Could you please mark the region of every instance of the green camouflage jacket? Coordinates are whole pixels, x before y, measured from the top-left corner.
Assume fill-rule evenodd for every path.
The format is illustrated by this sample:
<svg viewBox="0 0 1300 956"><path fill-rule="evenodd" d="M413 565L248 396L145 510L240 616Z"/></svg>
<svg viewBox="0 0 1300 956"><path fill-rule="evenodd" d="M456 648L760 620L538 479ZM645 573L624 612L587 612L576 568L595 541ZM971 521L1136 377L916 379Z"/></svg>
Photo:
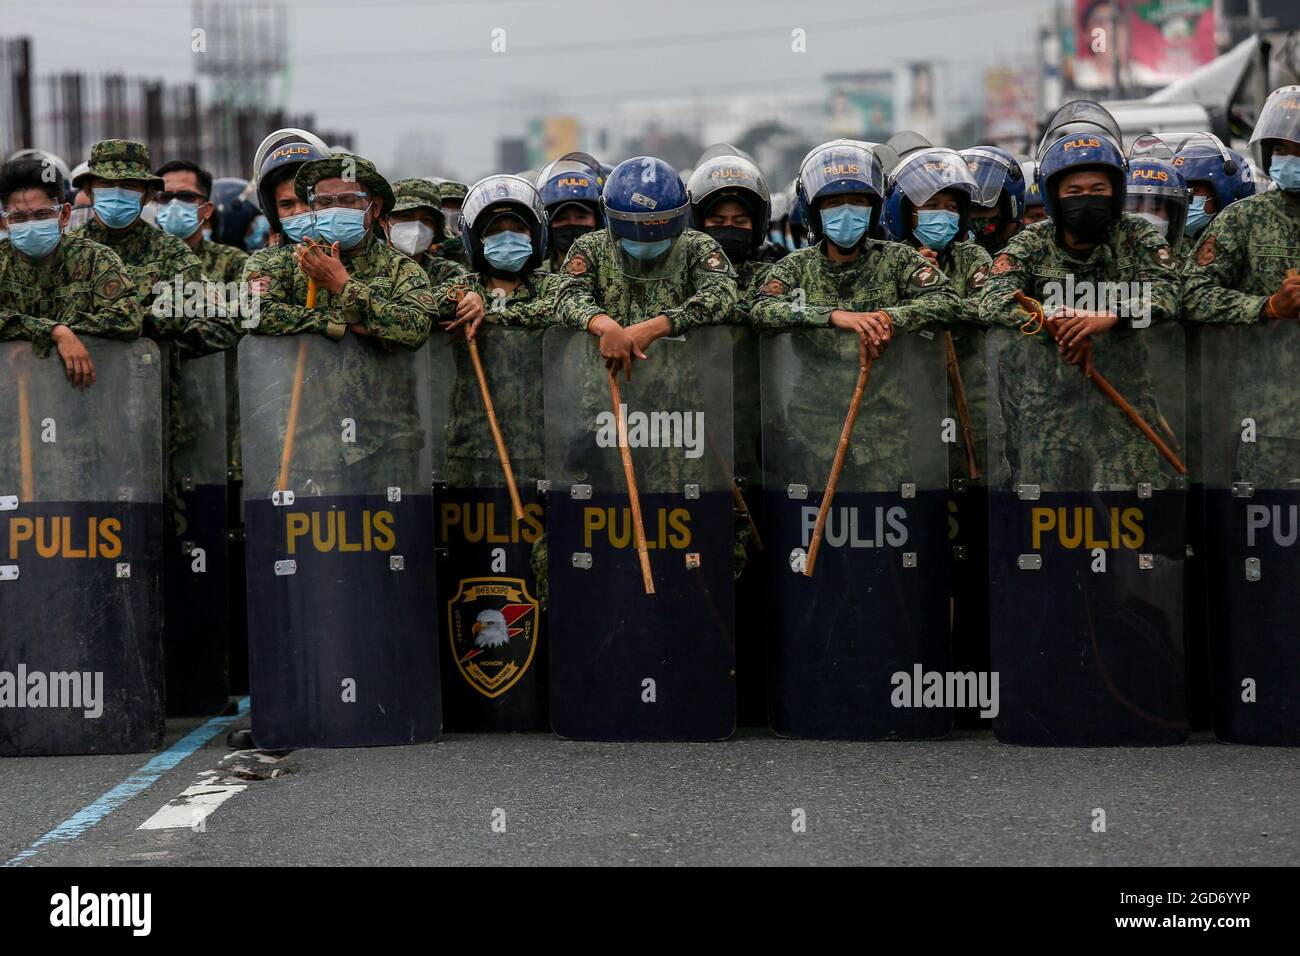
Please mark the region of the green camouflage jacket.
<svg viewBox="0 0 1300 956"><path fill-rule="evenodd" d="M860 256L852 262L832 263L820 244L795 251L772 265L750 308L751 321L758 327L779 328L802 325L829 326L832 311L886 311L896 327L905 332L933 322L960 322L960 300L950 281L924 257L908 246L883 240L870 239L864 242Z"/></svg>
<svg viewBox="0 0 1300 956"><path fill-rule="evenodd" d="M264 335L288 335L304 332L314 332L341 339L350 324L363 324L385 344L417 350L429 337L435 307L432 291L423 269L413 260L378 241L371 234L354 254L343 259L350 276L340 296L319 288L314 310L306 309L308 279L294 259L292 246L277 247L272 255L251 257L245 265L245 280L257 275L271 280L268 289L260 295L258 319L248 325L247 332Z"/></svg>
<svg viewBox="0 0 1300 956"><path fill-rule="evenodd" d="M1233 203L1216 216L1204 230L1182 269L1183 317L1189 321L1217 324L1248 324L1260 321L1260 314L1268 297L1277 291L1288 269L1300 268L1300 198L1289 197L1278 189Z"/></svg>
<svg viewBox="0 0 1300 956"><path fill-rule="evenodd" d="M248 256L246 252L226 244L203 239L198 249L198 254L204 275L211 281L226 283L239 281L242 277L244 264Z"/></svg>
<svg viewBox="0 0 1300 956"><path fill-rule="evenodd" d="M719 244L703 233L688 228L661 261L648 264L643 274L629 274L636 268L611 241L607 230L601 228L578 238L571 247L555 286L556 310L560 323L585 330L593 317L604 313L625 327L663 314L670 320L671 335L678 336L693 327L727 322L737 299L736 276Z"/></svg>
<svg viewBox="0 0 1300 956"><path fill-rule="evenodd" d="M54 252L39 260L20 255L8 242L0 244L0 342L17 339L32 340L36 353L44 358L52 346L53 327L63 324L76 333L119 339L135 339L141 334L142 316L130 279L120 258L110 249L82 236L65 235Z"/></svg>
<svg viewBox="0 0 1300 956"><path fill-rule="evenodd" d="M558 274L543 272L539 269L509 293L489 288L482 274L471 272L459 272L446 280L434 290L438 322L454 320L456 304L465 292L475 292L483 299L485 310L484 321L488 323L527 328L542 328L557 324L554 295Z"/></svg>

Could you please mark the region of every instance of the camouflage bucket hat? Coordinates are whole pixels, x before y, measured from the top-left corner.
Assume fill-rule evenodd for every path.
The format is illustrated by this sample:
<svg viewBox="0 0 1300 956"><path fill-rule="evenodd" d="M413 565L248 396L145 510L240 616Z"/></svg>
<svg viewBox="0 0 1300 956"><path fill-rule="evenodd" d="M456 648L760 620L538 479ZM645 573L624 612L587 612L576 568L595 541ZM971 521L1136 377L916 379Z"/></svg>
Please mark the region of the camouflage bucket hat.
<svg viewBox="0 0 1300 956"><path fill-rule="evenodd" d="M438 187L441 199L444 202L450 199L464 200L468 192L468 187L462 183L444 180Z"/></svg>
<svg viewBox="0 0 1300 956"><path fill-rule="evenodd" d="M441 215L441 199L439 187L425 179L419 178L408 178L396 182L393 187L396 201L392 211L399 212L421 208L426 208Z"/></svg>
<svg viewBox="0 0 1300 956"><path fill-rule="evenodd" d="M108 180L123 181L137 180L146 182L157 190L163 188L163 180L152 172L149 151L144 144L121 139L109 139L97 143L92 146L87 169L73 180L73 188L80 188L81 183L90 176Z"/></svg>
<svg viewBox="0 0 1300 956"><path fill-rule="evenodd" d="M305 202L309 201L309 192L320 181L331 178L354 180L374 197L380 198L382 202L380 216L388 215L395 205L394 193L386 179L380 175L373 163L361 157L346 153L339 153L326 158L307 162L300 166L294 180L296 194Z"/></svg>

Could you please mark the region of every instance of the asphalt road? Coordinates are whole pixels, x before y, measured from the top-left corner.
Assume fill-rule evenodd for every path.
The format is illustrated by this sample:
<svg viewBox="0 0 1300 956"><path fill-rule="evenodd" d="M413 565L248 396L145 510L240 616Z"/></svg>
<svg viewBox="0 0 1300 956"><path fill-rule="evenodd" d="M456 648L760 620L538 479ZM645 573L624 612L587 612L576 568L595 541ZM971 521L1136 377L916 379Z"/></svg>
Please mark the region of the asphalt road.
<svg viewBox="0 0 1300 956"><path fill-rule="evenodd" d="M1202 734L1184 746L1158 749L1047 750L1000 746L987 732L962 732L943 742L866 744L789 741L748 729L723 744L622 744L566 742L547 735L450 735L430 745L346 750L298 750L283 756L233 752L223 725L205 745L167 771L134 777L152 755L0 760L0 858L26 865L671 864L1193 864L1294 865L1300 861L1300 751L1223 745ZM204 722L169 722L168 746ZM169 829L138 829L168 803ZM1105 833L1093 830L1096 809L1105 810ZM208 815L188 809L220 800ZM195 784L194 797L173 802Z"/></svg>

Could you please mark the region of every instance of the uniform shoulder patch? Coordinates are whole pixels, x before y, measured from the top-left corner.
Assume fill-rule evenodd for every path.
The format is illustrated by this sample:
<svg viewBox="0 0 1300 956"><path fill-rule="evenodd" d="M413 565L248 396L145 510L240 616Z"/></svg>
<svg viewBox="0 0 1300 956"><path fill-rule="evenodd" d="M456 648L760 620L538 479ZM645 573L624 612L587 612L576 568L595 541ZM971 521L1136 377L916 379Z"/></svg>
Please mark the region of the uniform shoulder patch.
<svg viewBox="0 0 1300 956"><path fill-rule="evenodd" d="M911 278L911 282L918 287L924 288L936 285L940 279L940 273L931 265L927 264L920 267L913 272Z"/></svg>
<svg viewBox="0 0 1300 956"><path fill-rule="evenodd" d="M786 286L780 279L772 278L762 285L760 289L760 293L765 295L776 296L784 294L786 290Z"/></svg>
<svg viewBox="0 0 1300 956"><path fill-rule="evenodd" d="M1155 256L1158 262L1163 266L1169 267L1173 261L1173 256L1170 247L1166 244L1156 249Z"/></svg>
<svg viewBox="0 0 1300 956"><path fill-rule="evenodd" d="M122 295L126 288L126 284L119 275L109 272L102 276L95 285L94 291L100 297L108 301L115 301Z"/></svg>
<svg viewBox="0 0 1300 956"><path fill-rule="evenodd" d="M1010 256L1003 252L997 256L991 269L991 274L1002 274L1011 270L1013 264Z"/></svg>
<svg viewBox="0 0 1300 956"><path fill-rule="evenodd" d="M705 259L705 266L708 270L716 272L726 272L728 268L727 261L723 253L717 250L712 250Z"/></svg>
<svg viewBox="0 0 1300 956"><path fill-rule="evenodd" d="M1195 260L1198 265L1205 266L1214 262L1217 256L1217 243L1214 236L1208 236L1198 246L1195 253Z"/></svg>
<svg viewBox="0 0 1300 956"><path fill-rule="evenodd" d="M564 269L567 274L574 275L582 275L586 273L589 267L585 256L581 253L573 253L564 265Z"/></svg>
<svg viewBox="0 0 1300 956"><path fill-rule="evenodd" d="M991 266L987 263L980 265L970 276L968 282L969 287L973 289L981 288L987 279Z"/></svg>

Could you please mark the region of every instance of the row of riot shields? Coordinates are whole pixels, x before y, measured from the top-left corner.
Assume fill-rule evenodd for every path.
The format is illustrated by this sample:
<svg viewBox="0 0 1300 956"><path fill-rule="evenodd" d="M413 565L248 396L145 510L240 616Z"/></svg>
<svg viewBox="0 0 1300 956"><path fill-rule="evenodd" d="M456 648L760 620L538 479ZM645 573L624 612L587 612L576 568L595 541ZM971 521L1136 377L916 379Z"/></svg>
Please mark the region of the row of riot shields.
<svg viewBox="0 0 1300 956"><path fill-rule="evenodd" d="M371 745L431 740L443 730L542 730L581 739L723 739L741 722L767 722L782 736L849 739L940 738L963 711L991 716L999 740L1042 745L1160 744L1181 740L1187 728L1183 585L1189 460L1205 484L1206 585L1216 730L1226 740L1295 743L1297 719L1288 611L1296 607L1299 461L1294 391L1282 386L1300 345L1294 326L1204 329L1202 424L1187 420L1182 329L1161 324L1097 338L1089 371L1064 361L1048 337L1009 329L901 333L863 373L856 338L828 328L769 333L717 326L658 341L630 379L610 380L593 337L573 329L481 329L475 359L465 342L437 337L418 352L389 351L362 337L246 337L238 352L253 739L262 747ZM224 357L183 362L173 401L162 402L166 363L153 344L90 341L100 380L86 393L69 388L58 360L37 360L25 342L1 346L0 405L13 420L0 437L0 754L145 750L161 741L165 666L167 707L213 708L227 695L222 640L232 613L225 603ZM818 558L808 574L809 549L825 502ZM844 426L858 383L864 384L852 430ZM519 493L516 517L502 453ZM82 709L58 705L79 687Z"/></svg>

